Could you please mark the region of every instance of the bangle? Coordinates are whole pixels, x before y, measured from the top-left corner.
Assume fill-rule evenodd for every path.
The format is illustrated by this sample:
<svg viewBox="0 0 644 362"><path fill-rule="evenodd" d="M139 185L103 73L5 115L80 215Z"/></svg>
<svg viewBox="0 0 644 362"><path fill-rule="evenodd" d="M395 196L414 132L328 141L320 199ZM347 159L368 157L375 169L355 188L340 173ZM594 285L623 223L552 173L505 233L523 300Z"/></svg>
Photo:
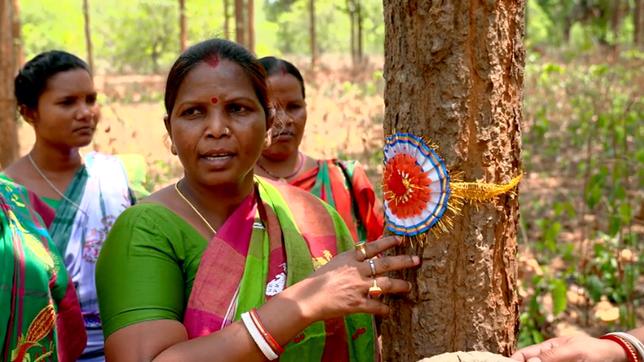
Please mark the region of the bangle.
<svg viewBox="0 0 644 362"><path fill-rule="evenodd" d="M631 334L623 332L611 332L613 333L608 333L608 335L614 335L620 337L631 344L635 349L641 361L644 361L644 345L641 341Z"/></svg>
<svg viewBox="0 0 644 362"><path fill-rule="evenodd" d="M273 351L256 326L248 312L246 312L241 314L241 319L243 323L253 340L265 357L269 360L276 360L279 356Z"/></svg>
<svg viewBox="0 0 644 362"><path fill-rule="evenodd" d="M627 359L628 362L641 362L633 346L621 337L615 335L607 334L609 335L604 335L598 338L603 339L610 340L620 345L626 353Z"/></svg>
<svg viewBox="0 0 644 362"><path fill-rule="evenodd" d="M255 308L252 308L249 312L253 322L273 351L277 353L278 355L283 353L284 349L265 328L261 322Z"/></svg>

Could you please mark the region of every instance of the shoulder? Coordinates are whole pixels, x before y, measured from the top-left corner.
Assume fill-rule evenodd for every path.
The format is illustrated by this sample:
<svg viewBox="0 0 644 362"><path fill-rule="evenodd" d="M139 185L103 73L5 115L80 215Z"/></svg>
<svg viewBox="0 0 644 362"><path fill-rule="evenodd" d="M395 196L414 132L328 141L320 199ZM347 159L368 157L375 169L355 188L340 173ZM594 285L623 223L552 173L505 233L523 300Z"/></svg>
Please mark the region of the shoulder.
<svg viewBox="0 0 644 362"><path fill-rule="evenodd" d="M26 157L22 157L8 166L1 174L0 172L0 177L13 182L20 184L24 184L26 179L33 177L33 171L30 166Z"/></svg>

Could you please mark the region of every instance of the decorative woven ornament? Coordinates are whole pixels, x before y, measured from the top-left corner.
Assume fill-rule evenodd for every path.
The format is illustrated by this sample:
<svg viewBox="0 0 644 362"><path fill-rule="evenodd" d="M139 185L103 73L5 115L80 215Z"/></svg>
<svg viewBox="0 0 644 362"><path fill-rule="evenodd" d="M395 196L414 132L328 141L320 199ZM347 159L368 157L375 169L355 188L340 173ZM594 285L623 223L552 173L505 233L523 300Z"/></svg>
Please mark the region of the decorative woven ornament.
<svg viewBox="0 0 644 362"><path fill-rule="evenodd" d="M410 237L416 236L430 230L435 233L447 232L452 225L451 216L459 212L465 200L481 202L511 191L518 185L522 175L513 178L509 183L501 185L475 182L456 182L451 178L443 160L435 151L435 147L431 147L421 138L409 133L396 133L386 138L384 149L384 206L387 229L395 234Z"/></svg>

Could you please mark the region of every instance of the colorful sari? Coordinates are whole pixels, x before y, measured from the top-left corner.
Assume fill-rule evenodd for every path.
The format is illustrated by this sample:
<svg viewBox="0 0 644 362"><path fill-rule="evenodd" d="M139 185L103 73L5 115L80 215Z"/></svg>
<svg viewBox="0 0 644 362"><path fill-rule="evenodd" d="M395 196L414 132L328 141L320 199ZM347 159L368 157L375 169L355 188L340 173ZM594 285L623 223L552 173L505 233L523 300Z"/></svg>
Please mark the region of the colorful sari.
<svg viewBox="0 0 644 362"><path fill-rule="evenodd" d="M355 161L343 161L335 159L317 161L318 166L302 174L290 182L290 184L310 192L323 200L336 209L349 228L354 240L365 240L372 241L379 238L383 234L384 220L381 204L376 198L374 190L363 168Z"/></svg>
<svg viewBox="0 0 644 362"><path fill-rule="evenodd" d="M75 361L85 347L86 337L76 293L56 249L50 239L44 224L32 206L33 201L40 202L23 187L4 180L0 180L0 262L2 269L0 276L0 339L1 345L0 357L1 361Z"/></svg>
<svg viewBox="0 0 644 362"><path fill-rule="evenodd" d="M96 263L100 250L110 228L119 214L132 204L128 184L127 175L118 157L91 152L84 157L84 164L76 174L65 192L66 199L62 199L55 212L56 216L49 229L52 239L64 258L65 265L77 290L88 336L87 348L81 358L85 359L97 358L102 359L104 343L95 284L95 273Z"/></svg>
<svg viewBox="0 0 644 362"><path fill-rule="evenodd" d="M212 333L239 319L242 313L260 306L284 288L304 279L338 253L352 247L353 240L342 220L330 206L320 202L307 193L287 185L273 184L258 177L256 194L247 198L226 222L208 245L201 259L183 320L190 338L194 338ZM375 361L377 354L375 330L372 315L356 314L345 317L313 323L286 345L280 361Z"/></svg>

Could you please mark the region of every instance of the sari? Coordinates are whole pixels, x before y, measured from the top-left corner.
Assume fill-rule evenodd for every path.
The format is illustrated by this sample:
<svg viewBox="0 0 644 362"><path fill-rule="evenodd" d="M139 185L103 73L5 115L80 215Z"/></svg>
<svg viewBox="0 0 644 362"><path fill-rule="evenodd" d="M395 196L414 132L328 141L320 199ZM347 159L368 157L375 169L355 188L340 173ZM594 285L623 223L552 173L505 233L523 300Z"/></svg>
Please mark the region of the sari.
<svg viewBox="0 0 644 362"><path fill-rule="evenodd" d="M349 228L354 240L363 240L372 241L377 239L383 234L384 218L381 205L376 198L374 190L363 168L355 161L345 161L334 159L328 160L317 160L317 166L303 173L295 179L290 181L290 184L310 192L329 204L336 209Z"/></svg>
<svg viewBox="0 0 644 362"><path fill-rule="evenodd" d="M223 328L252 308L257 308L283 289L304 279L338 253L351 248L354 242L343 221L330 206L321 202L309 194L291 186L271 183L261 178L256 178L257 186L255 194L248 197L229 218L209 243L201 259L186 309L183 322L190 338L207 335ZM345 317L316 322L309 326L285 346L285 351L280 357L280 361L375 361L378 355L373 317L366 314L353 314Z"/></svg>
<svg viewBox="0 0 644 362"><path fill-rule="evenodd" d="M87 347L81 359L102 358L104 343L95 284L95 270L99 252L108 233L117 216L132 204L128 184L127 175L118 157L92 152L84 156L84 164L77 172L65 193L66 198L62 199L55 213L55 217L49 229L50 234L57 248L63 256L65 265L77 290L88 337Z"/></svg>
<svg viewBox="0 0 644 362"><path fill-rule="evenodd" d="M23 187L5 180L0 180L0 263L3 269L0 278L0 359L4 361L75 361L85 347L86 337L76 293L60 257L47 232L45 224L34 209L34 204L43 203Z"/></svg>

